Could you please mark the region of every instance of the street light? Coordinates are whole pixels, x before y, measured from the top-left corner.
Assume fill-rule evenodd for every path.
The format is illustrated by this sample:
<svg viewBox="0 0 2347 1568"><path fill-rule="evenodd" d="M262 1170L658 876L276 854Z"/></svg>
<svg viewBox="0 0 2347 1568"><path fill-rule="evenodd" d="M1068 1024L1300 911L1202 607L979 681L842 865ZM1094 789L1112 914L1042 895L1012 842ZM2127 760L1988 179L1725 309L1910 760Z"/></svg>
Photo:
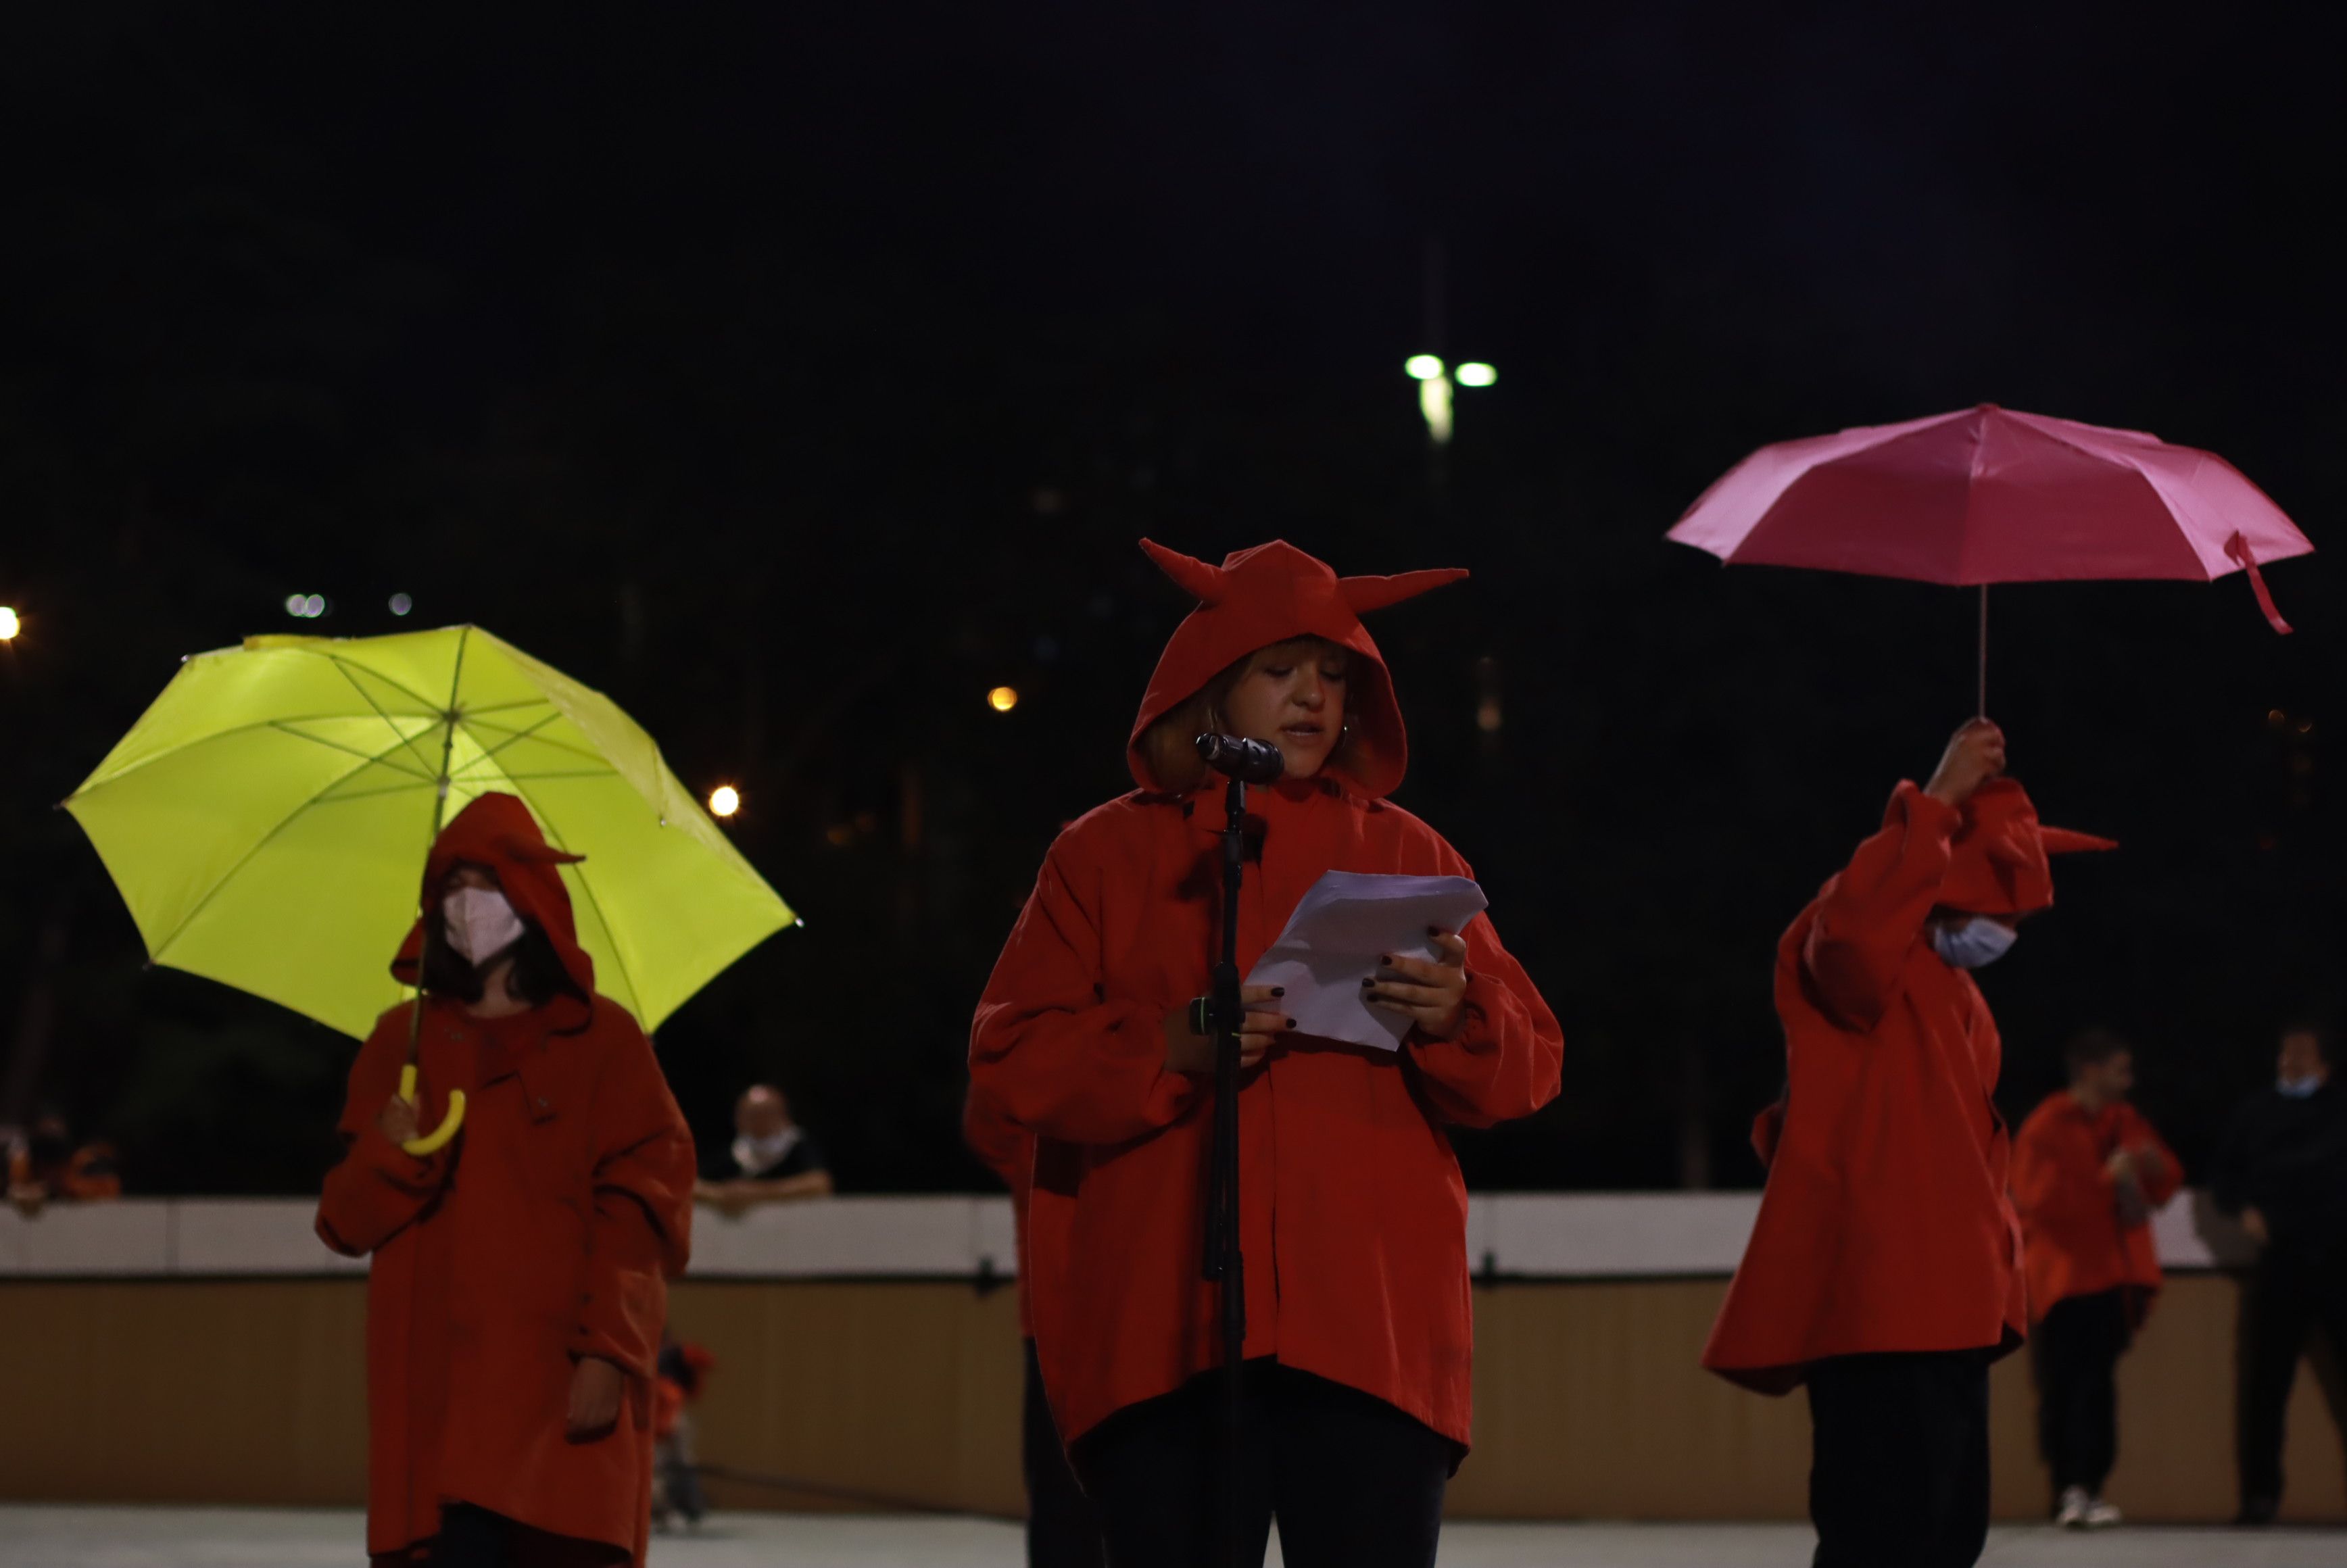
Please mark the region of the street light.
<svg viewBox="0 0 2347 1568"><path fill-rule="evenodd" d="M0 641L10 641L16 638L21 630L21 622L17 611L12 607L0 605Z"/></svg>
<svg viewBox="0 0 2347 1568"><path fill-rule="evenodd" d="M989 691L987 701L990 708L1000 713L1010 713L1018 704L1021 697L1017 690L1009 686L999 686Z"/></svg>
<svg viewBox="0 0 2347 1568"><path fill-rule="evenodd" d="M710 811L719 818L730 817L737 813L741 804L739 792L732 785L722 785L712 790L708 800Z"/></svg>
<svg viewBox="0 0 2347 1568"><path fill-rule="evenodd" d="M1419 383L1419 404L1432 443L1438 446L1449 444L1454 429L1453 386L1487 387L1496 383L1496 371L1491 365L1475 361L1458 365L1454 378L1440 357L1430 353L1412 356L1405 364L1406 373Z"/></svg>

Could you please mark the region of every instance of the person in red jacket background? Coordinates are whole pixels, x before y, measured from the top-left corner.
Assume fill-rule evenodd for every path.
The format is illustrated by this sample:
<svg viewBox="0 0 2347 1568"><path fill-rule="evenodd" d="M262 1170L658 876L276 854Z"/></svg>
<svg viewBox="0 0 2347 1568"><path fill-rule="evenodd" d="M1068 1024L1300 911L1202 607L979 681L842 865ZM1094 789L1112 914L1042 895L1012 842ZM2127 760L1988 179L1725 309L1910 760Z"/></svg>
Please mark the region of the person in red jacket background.
<svg viewBox="0 0 2347 1568"><path fill-rule="evenodd" d="M2162 1281L2149 1218L2181 1185L2181 1166L2147 1122L2127 1101L2134 1081L2132 1052L2124 1040L2106 1029L2079 1034L2065 1050L2070 1086L2049 1096L2024 1122L2015 1140L2011 1187L2023 1228L2030 1315L2033 1370L2040 1397L2040 1443L2052 1475L2056 1522L2070 1528L2102 1528L2119 1522L2119 1513L2100 1496L2116 1453L2116 1368Z"/></svg>
<svg viewBox="0 0 2347 1568"><path fill-rule="evenodd" d="M2004 774L2006 742L1995 724L1978 719L1957 731L1928 785L1899 784L1879 831L1793 923L1779 943L1775 990L1788 1050L1788 1093L1755 1132L1770 1170L1757 1224L1703 1354L1705 1367L1756 1390L1779 1395L1807 1383L1814 1424L1810 1508L1819 1538L1815 1568L1960 1568L1976 1562L1985 1542L1989 1500L1987 1367L2024 1341L2026 1323L2017 1222L2007 1193L2009 1135L1992 1101L2002 1061L1998 1030L1971 972L2011 948L2022 918L2053 903L2048 853L2108 844L2042 827L2025 793Z"/></svg>
<svg viewBox="0 0 2347 1568"><path fill-rule="evenodd" d="M1287 776L1250 796L1257 832L1235 938L1243 973L1276 937L1305 892L1327 871L1470 876L1440 835L1387 800L1406 769L1407 738L1386 665L1358 616L1462 574L1348 579L1282 541L1235 553L1219 568L1144 543L1155 561L1198 602L1160 659L1127 744L1137 790L1092 811L1059 835L985 992L974 1023L969 1063L976 1090L1036 1138L1027 1247L1036 1342L1052 1409L1121 1568L1192 1568L1212 1558L1219 1460L1215 1288L1201 1277L1204 1173L1211 1140L1213 1040L1189 1030L1190 1001L1207 989L1219 917L1219 804L1191 743L1201 732L1232 733L1277 744ZM1486 1125L1532 1112L1559 1091L1562 1041L1553 1016L1484 917L1437 937L1438 961L1392 955L1363 992L1413 1025L1398 1050L1309 1039L1289 1030L1276 991L1249 988L1239 1103L1248 1446L1240 1468L1257 1561L1275 1513L1293 1568L1432 1563L1446 1481L1470 1440L1471 1307L1463 1183L1442 1124Z"/></svg>
<svg viewBox="0 0 2347 1568"><path fill-rule="evenodd" d="M1022 1476L1028 1498L1026 1553L1029 1568L1103 1568L1107 1558L1095 1510L1071 1470L1050 1409L1034 1340L1026 1241L1035 1140L972 1087L966 1098L963 1126L966 1144L1010 1189L1018 1256L1017 1286L1025 1373L1022 1399Z"/></svg>
<svg viewBox="0 0 2347 1568"><path fill-rule="evenodd" d="M427 861L424 914L392 968L423 995L385 1013L357 1055L341 1126L348 1152L325 1180L316 1226L327 1246L350 1256L372 1255L367 1316L370 1473L367 1542L374 1563L471 1568L641 1563L649 1533L653 1453L653 1376L666 1311L666 1281L686 1265L694 1168L692 1143L644 1033L623 1008L598 995L557 865L579 858L552 850L518 797L491 793L468 804L443 831ZM465 1091L467 1115L455 1142L421 1157L402 1145L445 1117L449 1091ZM422 1007L419 1103L399 1097L414 1007Z"/></svg>

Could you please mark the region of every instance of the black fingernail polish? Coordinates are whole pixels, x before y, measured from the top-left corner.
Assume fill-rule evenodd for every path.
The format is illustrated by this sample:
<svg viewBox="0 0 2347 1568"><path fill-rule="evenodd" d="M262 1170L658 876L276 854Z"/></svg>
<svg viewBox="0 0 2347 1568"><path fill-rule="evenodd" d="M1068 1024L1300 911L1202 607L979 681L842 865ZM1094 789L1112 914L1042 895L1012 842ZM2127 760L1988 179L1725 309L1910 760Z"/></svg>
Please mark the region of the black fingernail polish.
<svg viewBox="0 0 2347 1568"><path fill-rule="evenodd" d="M1377 982L1373 978L1366 978L1361 980L1361 985L1365 989L1373 988Z"/></svg>
<svg viewBox="0 0 2347 1568"><path fill-rule="evenodd" d="M1275 987L1272 991L1272 995L1276 998L1284 997L1285 993L1285 987Z"/></svg>
<svg viewBox="0 0 2347 1568"><path fill-rule="evenodd" d="M1297 1020L1291 1018L1286 1020L1286 1026L1288 1030L1293 1030L1298 1027Z"/></svg>

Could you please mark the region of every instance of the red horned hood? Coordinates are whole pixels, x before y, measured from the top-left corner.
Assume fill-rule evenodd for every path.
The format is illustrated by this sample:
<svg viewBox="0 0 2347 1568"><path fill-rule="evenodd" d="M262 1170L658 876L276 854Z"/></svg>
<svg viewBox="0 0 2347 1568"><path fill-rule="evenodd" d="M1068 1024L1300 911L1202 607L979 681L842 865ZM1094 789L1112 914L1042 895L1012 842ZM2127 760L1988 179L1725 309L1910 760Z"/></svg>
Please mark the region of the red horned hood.
<svg viewBox="0 0 2347 1568"><path fill-rule="evenodd" d="M2049 857L2058 854L2117 848L2114 841L2040 824L2034 806L2017 780L1999 777L1980 786L1964 807L1963 822L1952 845L1952 862L1942 885L1941 904L1971 914L2018 917L2051 907L2054 899Z"/></svg>
<svg viewBox="0 0 2347 1568"><path fill-rule="evenodd" d="M1167 576L1199 602L1171 638L1149 684L1129 742L1129 764L1143 788L1163 788L1150 768L1142 741L1149 727L1205 688L1222 671L1262 648L1310 634L1348 649L1356 659L1346 714L1352 732L1349 770L1360 787L1374 797L1391 794L1406 774L1408 740L1387 667L1359 616L1468 576L1463 569L1420 570L1390 577L1338 578L1330 567L1280 539L1231 554L1219 568L1143 539L1141 546Z"/></svg>
<svg viewBox="0 0 2347 1568"><path fill-rule="evenodd" d="M423 880L422 917L404 942L391 968L395 978L411 986L418 983L425 920L438 917L442 886L452 868L459 863L476 864L493 872L516 912L546 931L571 979L586 998L594 996L594 962L579 943L572 903L557 867L586 858L551 847L526 804L514 794L490 792L474 800L443 828L430 851Z"/></svg>

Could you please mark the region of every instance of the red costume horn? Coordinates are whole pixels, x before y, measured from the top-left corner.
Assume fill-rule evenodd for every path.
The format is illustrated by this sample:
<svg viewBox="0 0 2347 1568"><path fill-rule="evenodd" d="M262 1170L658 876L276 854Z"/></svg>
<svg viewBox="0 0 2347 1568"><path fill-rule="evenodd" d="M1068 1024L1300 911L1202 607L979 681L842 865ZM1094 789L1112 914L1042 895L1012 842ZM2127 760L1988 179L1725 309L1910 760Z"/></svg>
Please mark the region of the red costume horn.
<svg viewBox="0 0 2347 1568"><path fill-rule="evenodd" d="M1143 548L1165 575L1202 605L1211 607L1220 600L1225 574L1224 569L1144 538L1140 541Z"/></svg>
<svg viewBox="0 0 2347 1568"><path fill-rule="evenodd" d="M1347 602L1358 615L1382 609L1468 577L1465 569L1429 569L1389 576L1360 576L1339 579L1338 587Z"/></svg>

